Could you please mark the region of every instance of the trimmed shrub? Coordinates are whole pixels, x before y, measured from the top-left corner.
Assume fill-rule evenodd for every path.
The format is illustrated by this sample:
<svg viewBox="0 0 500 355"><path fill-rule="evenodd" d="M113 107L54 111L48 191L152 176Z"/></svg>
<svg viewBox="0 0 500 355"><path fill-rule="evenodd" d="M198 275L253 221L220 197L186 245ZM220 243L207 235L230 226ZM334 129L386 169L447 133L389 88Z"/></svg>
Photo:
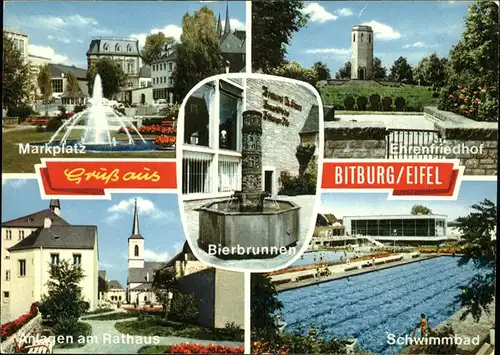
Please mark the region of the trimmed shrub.
<svg viewBox="0 0 500 355"><path fill-rule="evenodd" d="M406 102L404 98L402 97L397 97L394 102L396 109L396 111L405 111L406 106Z"/></svg>
<svg viewBox="0 0 500 355"><path fill-rule="evenodd" d="M317 174L306 173L295 176L292 176L288 171L283 171L280 175L281 188L279 190L278 194L291 196L315 194L316 190Z"/></svg>
<svg viewBox="0 0 500 355"><path fill-rule="evenodd" d="M353 110L354 108L355 101L354 97L350 96L347 96L344 101L344 106L346 110Z"/></svg>
<svg viewBox="0 0 500 355"><path fill-rule="evenodd" d="M86 109L86 106L84 105L75 105L74 108L73 112L76 114L77 113L81 112Z"/></svg>
<svg viewBox="0 0 500 355"><path fill-rule="evenodd" d="M51 118L48 122L46 127L46 131L49 132L54 132L58 130L62 125L63 124L61 118L57 117L55 118Z"/></svg>
<svg viewBox="0 0 500 355"><path fill-rule="evenodd" d="M173 296L171 303L170 311L169 316L181 322L192 323L197 323L198 321L199 312L198 309L194 294L184 294L177 291Z"/></svg>
<svg viewBox="0 0 500 355"><path fill-rule="evenodd" d="M380 96L381 95L376 94L372 94L369 99L370 99L370 110L373 111L378 111L381 109Z"/></svg>
<svg viewBox="0 0 500 355"><path fill-rule="evenodd" d="M367 107L368 100L367 99L365 96L361 96L359 97L358 97L356 102L358 107L358 110L362 111L366 111Z"/></svg>
<svg viewBox="0 0 500 355"><path fill-rule="evenodd" d="M7 116L10 117L19 117L21 122L23 121L31 115L35 113L32 109L31 107L23 105L23 106L9 108L8 111Z"/></svg>
<svg viewBox="0 0 500 355"><path fill-rule="evenodd" d="M384 97L382 100L382 110L385 111L391 111L393 110L392 103L392 98L388 97Z"/></svg>

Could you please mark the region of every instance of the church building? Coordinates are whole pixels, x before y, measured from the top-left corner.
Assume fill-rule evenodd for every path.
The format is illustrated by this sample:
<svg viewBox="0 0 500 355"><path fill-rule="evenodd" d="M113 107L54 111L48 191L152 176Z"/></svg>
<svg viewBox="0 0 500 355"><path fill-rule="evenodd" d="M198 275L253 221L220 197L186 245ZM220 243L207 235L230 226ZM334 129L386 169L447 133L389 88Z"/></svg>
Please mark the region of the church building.
<svg viewBox="0 0 500 355"><path fill-rule="evenodd" d="M155 271L162 266L163 262L153 262L144 260L144 237L140 234L139 225L139 220L137 208L137 201L135 201L132 232L128 240L128 268L127 291L127 300L129 304L136 304L140 305L156 303L155 293L152 289L152 285Z"/></svg>

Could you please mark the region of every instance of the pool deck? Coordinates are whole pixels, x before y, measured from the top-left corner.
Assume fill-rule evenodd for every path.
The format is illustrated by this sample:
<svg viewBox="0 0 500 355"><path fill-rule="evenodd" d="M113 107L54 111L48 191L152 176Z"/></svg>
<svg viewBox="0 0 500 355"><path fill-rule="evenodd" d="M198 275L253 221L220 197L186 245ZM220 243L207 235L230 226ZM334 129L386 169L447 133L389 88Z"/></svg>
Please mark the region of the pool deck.
<svg viewBox="0 0 500 355"><path fill-rule="evenodd" d="M490 330L494 328L495 320L495 302L492 302L489 306L490 310L489 314L484 311L478 322L475 322L473 318L470 314L462 321L460 318L465 309L461 308L445 321L437 325L435 329L443 328L446 325L450 325L457 336L463 339L468 338L470 339L479 336L479 346L474 344L466 345L458 345L457 353L462 354L476 354L478 350L490 334ZM399 354L414 354L418 347L416 346L406 346Z"/></svg>
<svg viewBox="0 0 500 355"><path fill-rule="evenodd" d="M390 268L421 261L430 259L441 256L440 254L425 254L413 259L397 261L379 265L367 267L360 269L350 271L335 273L329 276L323 276L323 277L297 281L284 284L275 285L276 291L280 292L300 288L318 284L350 277L381 270Z"/></svg>

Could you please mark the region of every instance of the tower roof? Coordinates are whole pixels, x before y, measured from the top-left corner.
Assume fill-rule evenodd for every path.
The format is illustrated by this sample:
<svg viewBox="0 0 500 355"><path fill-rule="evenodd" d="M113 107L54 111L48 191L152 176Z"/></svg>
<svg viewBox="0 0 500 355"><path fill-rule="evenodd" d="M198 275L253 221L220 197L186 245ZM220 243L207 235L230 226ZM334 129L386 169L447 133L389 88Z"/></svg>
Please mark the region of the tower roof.
<svg viewBox="0 0 500 355"><path fill-rule="evenodd" d="M60 203L59 199L51 199L49 205L49 209L53 211L56 208L61 209L60 204Z"/></svg>
<svg viewBox="0 0 500 355"><path fill-rule="evenodd" d="M357 26L353 26L352 30L354 31L357 30L373 32L373 30L371 26L365 25L355 25Z"/></svg>
<svg viewBox="0 0 500 355"><path fill-rule="evenodd" d="M220 14L219 12L218 19L218 20L216 28L216 32L219 37L223 36L222 35L222 26Z"/></svg>
<svg viewBox="0 0 500 355"><path fill-rule="evenodd" d="M230 25L229 12L228 7L228 3L226 0L226 14L224 30L224 34L232 32L231 31Z"/></svg>
<svg viewBox="0 0 500 355"><path fill-rule="evenodd" d="M137 199L135 200L134 213L133 222L132 233L129 239L144 239L140 234L139 225L139 221L137 207Z"/></svg>

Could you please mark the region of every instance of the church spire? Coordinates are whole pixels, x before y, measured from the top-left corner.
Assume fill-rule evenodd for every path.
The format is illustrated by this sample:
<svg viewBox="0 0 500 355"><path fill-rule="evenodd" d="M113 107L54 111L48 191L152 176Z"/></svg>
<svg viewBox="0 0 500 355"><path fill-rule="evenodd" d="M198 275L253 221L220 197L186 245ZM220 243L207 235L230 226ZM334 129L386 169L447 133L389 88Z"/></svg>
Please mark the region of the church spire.
<svg viewBox="0 0 500 355"><path fill-rule="evenodd" d="M222 26L220 14L219 12L218 19L216 30L217 36L220 37L222 36Z"/></svg>
<svg viewBox="0 0 500 355"><path fill-rule="evenodd" d="M137 199L135 199L134 214L133 221L132 234L130 238L137 239L143 239L143 238L140 233L139 228L139 222L137 206Z"/></svg>
<svg viewBox="0 0 500 355"><path fill-rule="evenodd" d="M231 32L230 23L229 14L228 5L228 1L226 1L226 14L224 30L224 34L230 33Z"/></svg>

